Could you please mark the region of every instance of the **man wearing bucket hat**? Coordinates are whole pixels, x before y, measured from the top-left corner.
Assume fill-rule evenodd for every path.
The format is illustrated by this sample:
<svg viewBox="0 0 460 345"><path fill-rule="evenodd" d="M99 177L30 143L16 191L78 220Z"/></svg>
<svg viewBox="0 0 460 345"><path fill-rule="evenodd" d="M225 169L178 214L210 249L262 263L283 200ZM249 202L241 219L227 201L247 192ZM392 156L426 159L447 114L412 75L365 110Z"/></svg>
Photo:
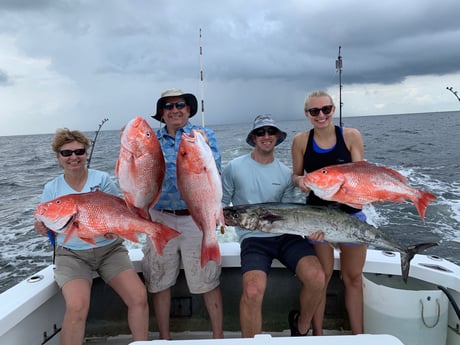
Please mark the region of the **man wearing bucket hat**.
<svg viewBox="0 0 460 345"><path fill-rule="evenodd" d="M185 93L179 89L171 89L163 92L156 105L156 112L152 117L166 125L156 132L163 151L166 165L166 171L159 200L150 211L152 220L162 223L181 232L181 236L169 241L162 256L158 256L150 241L147 241L143 249L144 253L142 268L148 290L152 295L154 309L160 335L160 339L171 339L169 320L171 304L171 287L175 285L181 264L184 269L188 287L191 293L203 295L212 326L213 338L223 338L223 306L220 285L220 280L221 265L211 260L202 269L200 259L195 253L201 253L202 233L195 224L181 196L177 186L176 163L177 153L183 132L189 133L194 129L204 134L213 154L218 170L221 171L221 157L214 132L210 129L194 125L188 120L197 113L197 99L193 94Z"/></svg>
<svg viewBox="0 0 460 345"><path fill-rule="evenodd" d="M241 247L241 265L243 288L240 304L240 324L243 337L251 337L262 332L262 304L268 276L272 261L276 258L288 268L299 279L301 286L299 298L300 302L300 310L296 312L295 322L290 322L291 335L296 336L307 335L313 315L321 299L325 286L325 276L320 263L307 239L300 236L288 234L275 234L253 231L247 231L236 227ZM287 135L273 119L270 115L260 115L255 118L252 130L247 135L246 142L253 147L252 152L236 158L229 162L222 172L223 198L222 202L225 206L230 204L237 205L267 202L288 202L294 200L294 189L291 170L274 156L275 147L283 142Z"/></svg>

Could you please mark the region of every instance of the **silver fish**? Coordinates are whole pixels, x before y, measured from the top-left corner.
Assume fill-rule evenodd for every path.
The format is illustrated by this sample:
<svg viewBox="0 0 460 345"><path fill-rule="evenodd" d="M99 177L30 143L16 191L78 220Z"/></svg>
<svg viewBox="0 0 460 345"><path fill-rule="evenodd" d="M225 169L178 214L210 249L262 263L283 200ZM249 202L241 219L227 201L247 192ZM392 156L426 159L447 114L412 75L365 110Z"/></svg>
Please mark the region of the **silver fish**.
<svg viewBox="0 0 460 345"><path fill-rule="evenodd" d="M399 252L401 257L401 268L403 280L407 282L411 261L414 255L426 249L437 245L437 243L423 243L409 246L405 248L389 239L375 227L339 210L329 207L313 206L297 203L261 203L257 204L232 206L223 208L226 225L239 227L248 230L256 230L271 233L283 233L307 236L317 231L324 231L326 241L333 243L347 242L356 243L365 243L376 248Z"/></svg>

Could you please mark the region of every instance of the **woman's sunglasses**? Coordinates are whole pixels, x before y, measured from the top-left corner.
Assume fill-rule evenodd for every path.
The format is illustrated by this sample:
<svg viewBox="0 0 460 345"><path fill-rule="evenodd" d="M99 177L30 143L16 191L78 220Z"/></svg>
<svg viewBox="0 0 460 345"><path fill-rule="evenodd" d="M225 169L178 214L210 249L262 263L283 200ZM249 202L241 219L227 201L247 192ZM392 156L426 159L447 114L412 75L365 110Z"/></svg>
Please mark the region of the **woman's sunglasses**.
<svg viewBox="0 0 460 345"><path fill-rule="evenodd" d="M326 115L330 114L333 108L333 105L326 105L328 106L324 106L321 108L311 108L306 111L309 112L311 116L315 117L319 115L321 111L325 115Z"/></svg>
<svg viewBox="0 0 460 345"><path fill-rule="evenodd" d="M76 156L81 156L85 154L86 153L86 149L84 148L80 149L72 150L61 150L59 153L64 157L69 157L73 154L78 155Z"/></svg>

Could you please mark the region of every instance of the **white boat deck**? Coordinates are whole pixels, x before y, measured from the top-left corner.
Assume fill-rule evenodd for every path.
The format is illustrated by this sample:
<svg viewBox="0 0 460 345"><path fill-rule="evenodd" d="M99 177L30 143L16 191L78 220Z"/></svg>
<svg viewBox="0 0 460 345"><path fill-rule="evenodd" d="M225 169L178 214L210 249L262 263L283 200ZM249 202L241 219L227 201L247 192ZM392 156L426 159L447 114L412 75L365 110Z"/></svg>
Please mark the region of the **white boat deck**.
<svg viewBox="0 0 460 345"><path fill-rule="evenodd" d="M173 339L169 341L163 340L158 340L158 333L151 333L149 337L153 340L131 342L129 335L122 335L115 337L87 339L84 344L91 345L157 345L163 344L166 345L194 345L203 344L224 345L229 344L236 345L240 344L251 345L271 345L269 344L298 345L306 344L315 345L331 345L335 344L346 345L366 345L370 344L377 345L403 345L403 343L395 337L388 335L373 335L367 334L352 336L346 331L326 331L326 336L320 337L290 337L288 329L286 331L267 334L263 334L257 335L253 338L240 338L240 332L225 332L225 339L217 340L210 339L212 333L208 332L188 332L172 333Z"/></svg>

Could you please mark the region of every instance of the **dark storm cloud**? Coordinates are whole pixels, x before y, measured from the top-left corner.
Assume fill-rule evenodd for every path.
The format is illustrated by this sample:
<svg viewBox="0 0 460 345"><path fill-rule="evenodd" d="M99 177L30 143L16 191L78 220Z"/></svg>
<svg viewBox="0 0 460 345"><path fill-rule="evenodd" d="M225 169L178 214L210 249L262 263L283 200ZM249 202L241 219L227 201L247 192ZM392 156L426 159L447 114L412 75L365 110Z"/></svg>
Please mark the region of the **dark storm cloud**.
<svg viewBox="0 0 460 345"><path fill-rule="evenodd" d="M340 45L343 62L342 80L347 86L347 106L353 114L387 113L394 110L410 112L444 102L438 99L439 83L458 87L450 82L458 80L460 53L457 42L460 35L460 0L396 0L376 1L354 0L325 0L313 2L302 0L240 0L226 1L204 0L130 0L62 0L16 1L0 1L0 71L0 85L15 85L8 98L29 99L27 103L11 102L9 113L35 111L63 113L85 114L88 118L109 113L121 121L133 114L147 114L152 111L155 99L164 88L178 86L196 93L200 86L199 30L202 29L203 67L207 108L220 115L213 120L244 118L244 114L258 112L297 114L307 91L316 89L337 90L338 74L335 65ZM432 79L422 79L426 85L415 84L411 77L440 76L435 88L421 90L419 86L430 86ZM411 90L411 104L397 97L400 85ZM28 96L30 86L38 82L44 85L43 95ZM376 96L364 103L360 92ZM36 105L46 104L50 108L42 109ZM55 93L63 93L58 97L51 97Z"/></svg>

